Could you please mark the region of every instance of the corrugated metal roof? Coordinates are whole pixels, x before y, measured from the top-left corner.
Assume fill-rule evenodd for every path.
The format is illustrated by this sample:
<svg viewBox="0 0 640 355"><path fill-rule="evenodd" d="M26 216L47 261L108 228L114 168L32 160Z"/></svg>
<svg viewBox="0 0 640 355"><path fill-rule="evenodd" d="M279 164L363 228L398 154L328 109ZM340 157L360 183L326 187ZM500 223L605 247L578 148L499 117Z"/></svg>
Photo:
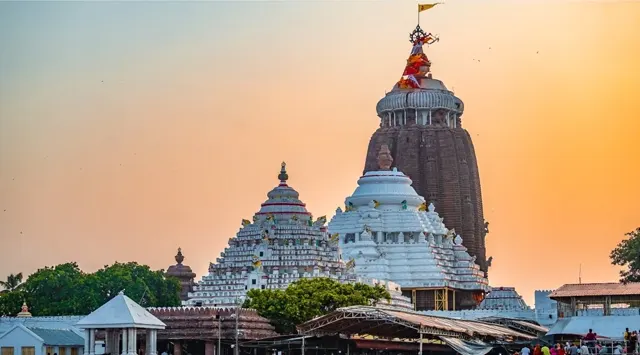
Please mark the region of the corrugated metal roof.
<svg viewBox="0 0 640 355"><path fill-rule="evenodd" d="M640 316L576 316L578 317L564 318L559 320L549 331L546 335L584 335L588 333L591 328L597 335L612 338L617 338L622 337L626 327L634 329L640 322Z"/></svg>
<svg viewBox="0 0 640 355"><path fill-rule="evenodd" d="M515 331L504 326L478 321L464 320L426 315L395 308L364 306L353 306L338 309L331 313L307 322L297 327L304 333L310 334L320 329L324 332L330 332L341 333L343 325L347 327L352 334L357 334L359 330L354 328L352 323L354 319L362 318L361 325L367 327L366 322L383 320L390 321L401 321L408 328L414 329L416 335L420 333L442 335L441 332L447 332L451 336L482 337L490 337L498 339L532 339L536 337ZM341 318L325 324L325 319L334 318L337 316ZM384 327L377 327L377 332L384 332ZM379 335L371 333L368 329L366 334ZM343 321L348 324L341 325Z"/></svg>
<svg viewBox="0 0 640 355"><path fill-rule="evenodd" d="M27 318L7 317L0 317L0 335L12 328L16 325L21 324L28 328L53 329L69 329L78 331L82 331L74 325L85 316L68 316L46 317L39 317L34 317Z"/></svg>
<svg viewBox="0 0 640 355"><path fill-rule="evenodd" d="M44 345L55 346L84 346L84 339L80 336L71 330L53 329L31 328L27 328L31 331L37 335L44 340Z"/></svg>
<svg viewBox="0 0 640 355"><path fill-rule="evenodd" d="M597 296L615 296L640 295L640 282L633 283L629 283L625 284L621 283L598 283L576 284L566 284L551 293L549 297L551 298Z"/></svg>

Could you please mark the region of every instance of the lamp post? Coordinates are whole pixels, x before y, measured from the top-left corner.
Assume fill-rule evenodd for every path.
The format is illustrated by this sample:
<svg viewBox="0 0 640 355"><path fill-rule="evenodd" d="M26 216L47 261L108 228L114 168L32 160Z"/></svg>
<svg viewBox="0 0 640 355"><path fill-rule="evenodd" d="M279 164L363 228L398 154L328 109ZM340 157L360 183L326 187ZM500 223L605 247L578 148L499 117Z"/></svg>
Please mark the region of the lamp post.
<svg viewBox="0 0 640 355"><path fill-rule="evenodd" d="M221 320L222 320L219 312L221 311L219 309L217 314L216 317L218 321L218 335L217 354L215 355L221 355Z"/></svg>
<svg viewBox="0 0 640 355"><path fill-rule="evenodd" d="M239 308L240 306L238 302L238 298L236 296L236 301L235 328L235 355L239 355L238 339L239 331Z"/></svg>

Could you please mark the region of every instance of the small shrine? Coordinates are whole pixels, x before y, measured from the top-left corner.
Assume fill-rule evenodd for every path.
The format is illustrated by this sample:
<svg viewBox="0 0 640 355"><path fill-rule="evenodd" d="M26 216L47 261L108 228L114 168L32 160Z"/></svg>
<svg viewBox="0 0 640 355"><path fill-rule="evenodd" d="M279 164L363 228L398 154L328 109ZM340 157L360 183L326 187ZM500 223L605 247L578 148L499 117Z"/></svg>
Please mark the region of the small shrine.
<svg viewBox="0 0 640 355"><path fill-rule="evenodd" d="M343 257L354 269L356 276L390 281L399 284L404 295L411 299L416 310L448 310L473 308L480 303L485 292L489 290L488 281L463 244L462 238L453 230L448 230L433 204L426 205L424 198L418 195L412 186L412 179L392 167L393 161L388 145L383 145L378 154L379 170L366 172L358 181L358 186L352 195L346 199L344 210L339 208L328 226L331 234L337 236Z"/></svg>
<svg viewBox="0 0 640 355"><path fill-rule="evenodd" d="M268 198L251 220L243 219L241 228L235 237L229 239L227 246L215 263L210 263L209 271L188 295L188 300L182 304L188 306L238 307L244 300L247 292L252 289L283 289L300 278L323 277L344 280L349 278L349 265L345 265L340 258L337 236L331 237L327 231L325 215L314 219L311 213L307 211L306 206L299 198L299 193L288 185L288 175L284 161L278 176L279 184L267 194Z"/></svg>
<svg viewBox="0 0 640 355"><path fill-rule="evenodd" d="M180 281L181 287L181 291L180 296L183 301L188 299L188 294L191 290L194 284L195 284L194 280L196 275L189 266L183 264L184 256L181 248L179 248L175 257L176 264L169 266L165 274L172 277L176 278Z"/></svg>
<svg viewBox="0 0 640 355"><path fill-rule="evenodd" d="M29 309L25 301L23 304L21 307L21 311L16 315L16 317L21 318L31 318L32 316L32 315L29 311Z"/></svg>

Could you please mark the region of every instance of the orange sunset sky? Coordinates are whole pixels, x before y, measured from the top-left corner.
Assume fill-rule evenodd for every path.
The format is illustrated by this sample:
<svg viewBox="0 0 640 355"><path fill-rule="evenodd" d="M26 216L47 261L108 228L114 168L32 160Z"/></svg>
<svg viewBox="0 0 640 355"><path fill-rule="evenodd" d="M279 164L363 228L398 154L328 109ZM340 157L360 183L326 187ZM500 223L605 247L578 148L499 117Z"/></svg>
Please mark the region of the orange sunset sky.
<svg viewBox="0 0 640 355"><path fill-rule="evenodd" d="M179 246L200 278L239 228L242 218L250 219L276 182L281 160L287 161L290 181L314 216L331 215L353 191L363 168L368 141L378 124L374 105L399 78L411 46L407 34L416 26L416 1L127 2L0 2L0 269L0 278L15 272L30 273L43 266L75 261L87 272L117 261L137 261L159 269L169 267ZM421 25L442 39L427 50L434 75L466 103L462 124L471 133L478 158L486 218L490 223L486 254L495 257L489 278L492 286L515 286L530 304L535 289L548 289L577 281L581 264L583 282L616 281L618 269L610 265L609 251L630 231L640 226L640 143L640 45L640 3L619 1L451 0L422 14Z"/></svg>

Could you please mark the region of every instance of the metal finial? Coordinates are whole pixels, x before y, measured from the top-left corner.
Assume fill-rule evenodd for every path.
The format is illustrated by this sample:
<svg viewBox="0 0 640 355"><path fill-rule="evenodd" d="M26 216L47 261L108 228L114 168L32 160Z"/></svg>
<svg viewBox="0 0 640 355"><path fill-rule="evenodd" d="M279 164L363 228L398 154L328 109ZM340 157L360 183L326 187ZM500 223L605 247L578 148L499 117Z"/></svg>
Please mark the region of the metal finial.
<svg viewBox="0 0 640 355"><path fill-rule="evenodd" d="M182 253L180 246L178 249L177 255L176 253L175 259L177 263L178 264L182 264L184 257Z"/></svg>
<svg viewBox="0 0 640 355"><path fill-rule="evenodd" d="M438 37L424 31L420 26L421 25L417 25L415 29L411 32L409 36L410 40L411 43L415 45L419 43L420 42L422 42L422 44L427 44L429 45L440 40L439 39Z"/></svg>
<svg viewBox="0 0 640 355"><path fill-rule="evenodd" d="M286 171L286 163L283 161L281 165L281 170L279 176L278 174L278 178L281 182L285 183L288 179L288 175Z"/></svg>

